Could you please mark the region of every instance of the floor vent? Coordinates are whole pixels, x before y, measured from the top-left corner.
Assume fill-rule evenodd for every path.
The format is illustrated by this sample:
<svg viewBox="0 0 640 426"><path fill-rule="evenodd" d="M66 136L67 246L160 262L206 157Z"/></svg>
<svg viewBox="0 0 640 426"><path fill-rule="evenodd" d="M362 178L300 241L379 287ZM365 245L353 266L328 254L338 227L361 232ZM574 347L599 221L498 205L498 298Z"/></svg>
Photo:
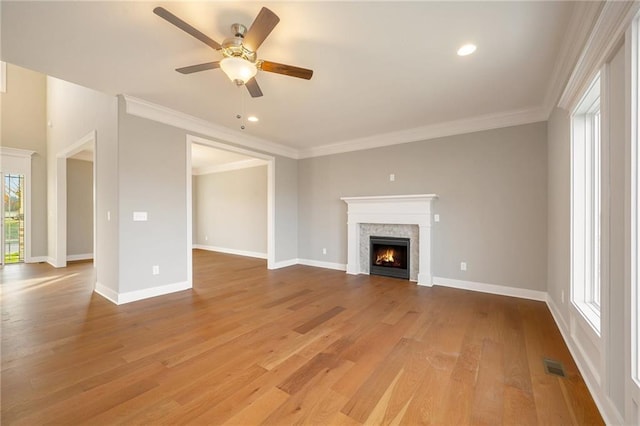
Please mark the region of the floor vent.
<svg viewBox="0 0 640 426"><path fill-rule="evenodd" d="M558 361L546 358L543 358L543 362L546 374L550 374L562 377L566 377L563 364Z"/></svg>

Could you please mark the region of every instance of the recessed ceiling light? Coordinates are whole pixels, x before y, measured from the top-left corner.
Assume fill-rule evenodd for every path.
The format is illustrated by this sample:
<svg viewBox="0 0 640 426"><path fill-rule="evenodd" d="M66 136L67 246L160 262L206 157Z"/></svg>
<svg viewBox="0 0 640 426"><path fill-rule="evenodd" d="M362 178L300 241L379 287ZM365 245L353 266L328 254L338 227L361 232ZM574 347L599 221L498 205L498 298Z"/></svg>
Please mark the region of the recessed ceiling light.
<svg viewBox="0 0 640 426"><path fill-rule="evenodd" d="M248 121L253 122L257 122L260 120L255 116L250 116L246 119L248 119Z"/></svg>
<svg viewBox="0 0 640 426"><path fill-rule="evenodd" d="M457 54L460 56L466 56L471 54L476 51L477 47L476 45L472 44L466 44L464 45L458 49Z"/></svg>

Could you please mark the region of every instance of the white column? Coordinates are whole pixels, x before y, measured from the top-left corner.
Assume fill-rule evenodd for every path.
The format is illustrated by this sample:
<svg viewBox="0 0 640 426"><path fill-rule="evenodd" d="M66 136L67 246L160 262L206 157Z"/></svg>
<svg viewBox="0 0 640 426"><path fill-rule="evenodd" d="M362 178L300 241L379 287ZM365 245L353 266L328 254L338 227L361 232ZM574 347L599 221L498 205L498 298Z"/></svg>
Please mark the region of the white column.
<svg viewBox="0 0 640 426"><path fill-rule="evenodd" d="M419 258L418 285L427 286L431 287L433 285L431 267L431 233L430 214L429 217L429 224L419 224Z"/></svg>
<svg viewBox="0 0 640 426"><path fill-rule="evenodd" d="M353 220L348 222L348 244L347 251L348 249L347 265L346 272L349 274L355 275L360 273L359 258L359 224Z"/></svg>

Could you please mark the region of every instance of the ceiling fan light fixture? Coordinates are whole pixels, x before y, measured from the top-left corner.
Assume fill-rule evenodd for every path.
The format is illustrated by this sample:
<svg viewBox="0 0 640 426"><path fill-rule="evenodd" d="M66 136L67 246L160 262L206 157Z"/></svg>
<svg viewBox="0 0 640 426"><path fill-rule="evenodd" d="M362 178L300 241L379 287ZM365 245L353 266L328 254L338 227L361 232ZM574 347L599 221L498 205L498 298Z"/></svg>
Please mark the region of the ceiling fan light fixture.
<svg viewBox="0 0 640 426"><path fill-rule="evenodd" d="M477 48L477 46L473 44L466 44L462 46L457 50L457 54L460 56L466 56L471 54L475 52Z"/></svg>
<svg viewBox="0 0 640 426"><path fill-rule="evenodd" d="M244 84L256 75L258 70L255 64L241 57L226 57L220 61L220 67L227 76L234 82L239 85Z"/></svg>

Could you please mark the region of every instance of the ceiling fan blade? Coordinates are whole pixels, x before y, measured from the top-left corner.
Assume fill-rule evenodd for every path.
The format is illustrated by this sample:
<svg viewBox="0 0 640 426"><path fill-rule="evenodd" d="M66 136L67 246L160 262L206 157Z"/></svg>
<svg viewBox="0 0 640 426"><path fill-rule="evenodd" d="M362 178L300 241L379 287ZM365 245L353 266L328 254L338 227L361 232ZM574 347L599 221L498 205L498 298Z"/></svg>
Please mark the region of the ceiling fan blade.
<svg viewBox="0 0 640 426"><path fill-rule="evenodd" d="M243 45L248 49L255 52L279 22L280 18L273 12L267 8L263 7L247 32L243 41Z"/></svg>
<svg viewBox="0 0 640 426"><path fill-rule="evenodd" d="M177 68L176 71L185 74L189 74L202 71L219 68L221 62L217 61L215 62L211 62L194 65L185 67Z"/></svg>
<svg viewBox="0 0 640 426"><path fill-rule="evenodd" d="M277 63L268 61L262 61L260 68L264 71L276 73L299 78L310 80L313 75L313 70L287 65Z"/></svg>
<svg viewBox="0 0 640 426"><path fill-rule="evenodd" d="M263 96L263 94L255 78L256 77L253 77L245 83L245 85L251 96L254 98Z"/></svg>
<svg viewBox="0 0 640 426"><path fill-rule="evenodd" d="M221 49L221 45L209 37L192 26L162 7L155 7L153 12L170 23L181 29L212 48L216 50Z"/></svg>

